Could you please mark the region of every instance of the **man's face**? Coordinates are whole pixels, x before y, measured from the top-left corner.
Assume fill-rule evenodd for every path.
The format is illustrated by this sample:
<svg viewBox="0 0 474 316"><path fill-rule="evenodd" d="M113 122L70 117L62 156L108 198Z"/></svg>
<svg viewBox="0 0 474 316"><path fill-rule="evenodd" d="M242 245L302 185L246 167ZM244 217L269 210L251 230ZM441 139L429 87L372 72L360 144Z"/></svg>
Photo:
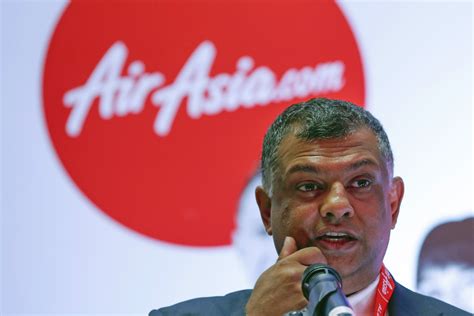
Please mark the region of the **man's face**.
<svg viewBox="0 0 474 316"><path fill-rule="evenodd" d="M401 200L403 195L403 181L399 178L393 178L379 152L375 135L369 129L362 129L346 137L334 139L308 142L298 139L292 135L286 137L282 142L279 149L279 168L273 181L275 194L267 199L267 208L261 206L266 203L259 203L267 232L273 235L276 248L280 252L285 236L292 236L296 241L298 249L313 246L320 248L330 265L338 271L343 279L344 292L348 294L357 291L371 283L378 275L389 240L390 231L395 225Z"/></svg>

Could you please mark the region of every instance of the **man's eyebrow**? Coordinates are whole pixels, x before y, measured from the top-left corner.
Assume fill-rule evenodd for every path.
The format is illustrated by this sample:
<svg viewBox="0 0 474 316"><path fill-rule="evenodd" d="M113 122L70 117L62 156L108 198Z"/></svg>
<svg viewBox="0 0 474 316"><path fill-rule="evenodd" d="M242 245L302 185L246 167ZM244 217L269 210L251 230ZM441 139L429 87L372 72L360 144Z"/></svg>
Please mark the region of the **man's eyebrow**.
<svg viewBox="0 0 474 316"><path fill-rule="evenodd" d="M316 174L321 173L321 170L314 166L309 164L298 164L293 166L288 170L287 174L290 174L300 172L304 172ZM356 170L365 166L373 166L377 167L378 163L375 161L371 159L363 159L355 162L345 168L344 167L344 171L352 171Z"/></svg>

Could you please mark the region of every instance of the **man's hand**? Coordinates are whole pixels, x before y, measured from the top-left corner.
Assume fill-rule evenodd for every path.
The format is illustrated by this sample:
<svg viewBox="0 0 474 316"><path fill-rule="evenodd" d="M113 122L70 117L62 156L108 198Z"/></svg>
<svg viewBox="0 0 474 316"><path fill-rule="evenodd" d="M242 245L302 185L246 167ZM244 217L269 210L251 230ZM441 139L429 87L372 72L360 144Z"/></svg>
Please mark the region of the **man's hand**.
<svg viewBox="0 0 474 316"><path fill-rule="evenodd" d="M261 275L257 281L248 302L246 306L246 316L269 316L282 315L290 311L295 311L303 308L307 305L307 301L303 295L301 287L301 282L303 273L307 266L316 263L322 263L326 264L327 260L319 249L315 247L310 247L298 250L295 240L291 237L286 237L277 262L263 273Z"/></svg>

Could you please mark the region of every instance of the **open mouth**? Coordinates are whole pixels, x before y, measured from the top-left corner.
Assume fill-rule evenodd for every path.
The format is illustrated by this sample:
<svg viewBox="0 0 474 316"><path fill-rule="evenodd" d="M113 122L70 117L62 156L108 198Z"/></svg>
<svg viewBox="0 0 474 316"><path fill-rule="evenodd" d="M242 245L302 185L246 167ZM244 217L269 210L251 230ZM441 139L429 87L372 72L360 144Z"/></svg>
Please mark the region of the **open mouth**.
<svg viewBox="0 0 474 316"><path fill-rule="evenodd" d="M333 249L340 249L346 247L350 247L357 238L349 233L341 232L327 232L322 234L315 239L320 247L328 250Z"/></svg>
<svg viewBox="0 0 474 316"><path fill-rule="evenodd" d="M339 232L327 232L318 237L317 236L317 240L323 240L337 242L349 241L353 241L357 239L353 236L347 233Z"/></svg>

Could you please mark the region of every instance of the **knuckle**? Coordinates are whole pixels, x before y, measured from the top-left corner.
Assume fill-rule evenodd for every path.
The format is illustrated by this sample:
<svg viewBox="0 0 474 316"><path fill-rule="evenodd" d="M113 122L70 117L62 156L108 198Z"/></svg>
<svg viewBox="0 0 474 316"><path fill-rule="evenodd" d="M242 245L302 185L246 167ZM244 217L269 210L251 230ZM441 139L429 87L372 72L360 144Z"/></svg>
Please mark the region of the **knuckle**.
<svg viewBox="0 0 474 316"><path fill-rule="evenodd" d="M301 268L295 266L291 266L286 269L285 273L288 279L294 281L298 281L301 279L302 275L303 272Z"/></svg>

